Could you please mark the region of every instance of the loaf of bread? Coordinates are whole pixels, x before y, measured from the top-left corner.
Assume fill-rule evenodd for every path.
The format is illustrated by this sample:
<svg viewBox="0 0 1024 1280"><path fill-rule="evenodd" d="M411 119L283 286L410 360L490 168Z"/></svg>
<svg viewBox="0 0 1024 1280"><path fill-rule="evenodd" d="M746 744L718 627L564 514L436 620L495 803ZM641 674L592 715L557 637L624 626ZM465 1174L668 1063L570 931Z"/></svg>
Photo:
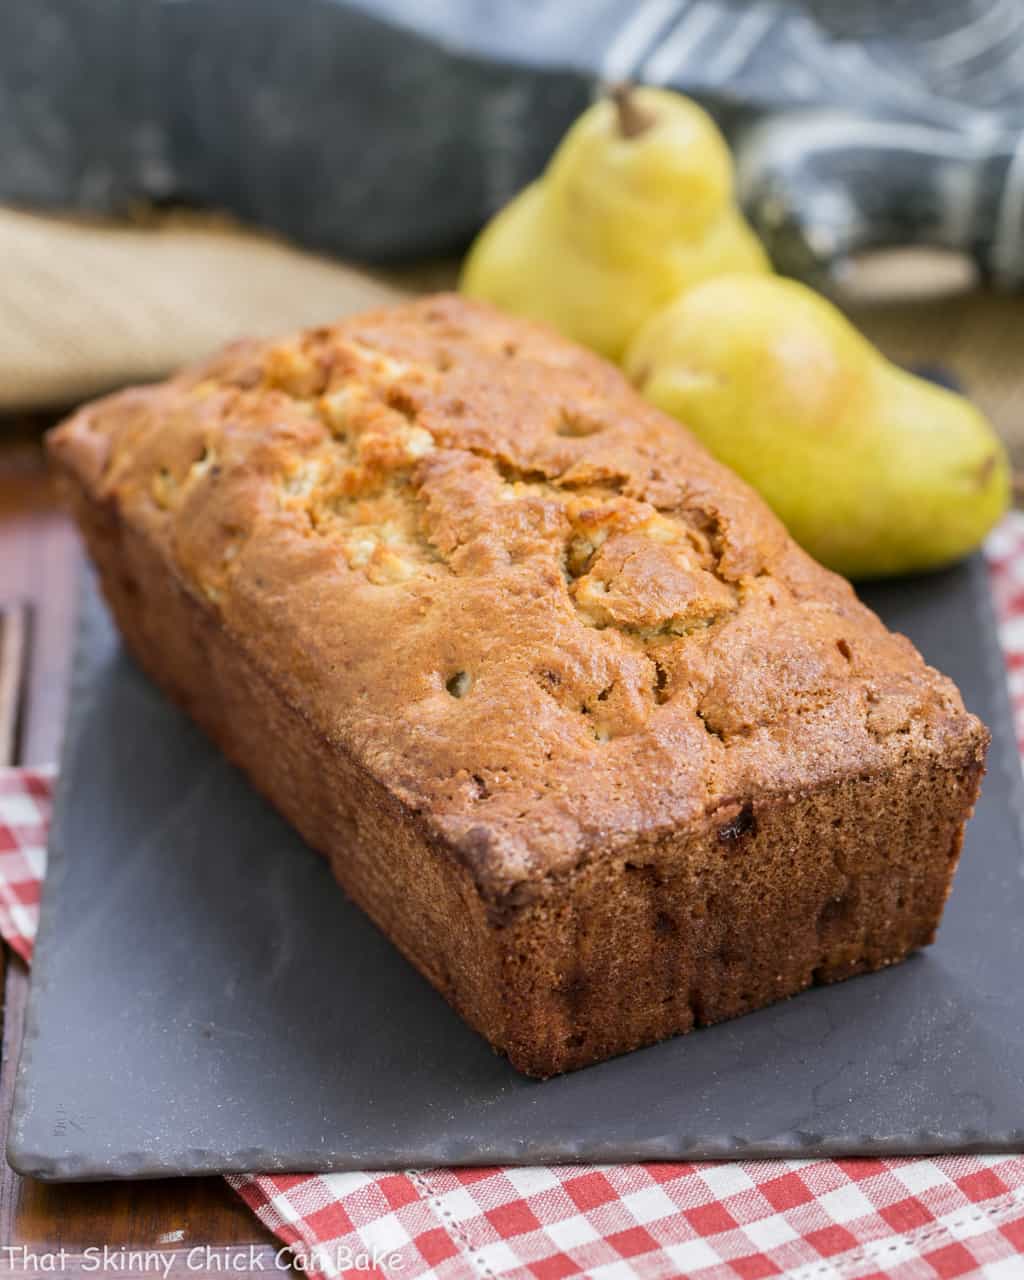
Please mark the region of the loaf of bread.
<svg viewBox="0 0 1024 1280"><path fill-rule="evenodd" d="M547 331L453 296L417 300L275 342L240 344L161 385L126 391L81 409L48 440L128 650L331 864L343 888L470 1023L521 1070L543 1078L753 1009L806 988L895 963L934 938L983 770L988 735L948 681L858 602L851 588L800 551L761 501L674 422L642 401L613 367Z"/></svg>

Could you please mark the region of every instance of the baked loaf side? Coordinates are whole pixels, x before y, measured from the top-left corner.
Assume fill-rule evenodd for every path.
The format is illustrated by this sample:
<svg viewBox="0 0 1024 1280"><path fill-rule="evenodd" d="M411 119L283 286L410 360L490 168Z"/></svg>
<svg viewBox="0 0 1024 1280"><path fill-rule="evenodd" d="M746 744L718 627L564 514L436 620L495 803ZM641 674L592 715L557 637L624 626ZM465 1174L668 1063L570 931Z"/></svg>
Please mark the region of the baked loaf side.
<svg viewBox="0 0 1024 1280"><path fill-rule="evenodd" d="M895 961L934 935L981 774L987 735L950 684L858 602L848 585L804 556L756 496L671 420L643 403L612 367L543 330L453 297L428 298L275 343L242 344L160 386L126 392L83 409L49 438L128 647L331 862L343 886L480 1031L524 1070L547 1075L754 1007L808 985Z"/></svg>

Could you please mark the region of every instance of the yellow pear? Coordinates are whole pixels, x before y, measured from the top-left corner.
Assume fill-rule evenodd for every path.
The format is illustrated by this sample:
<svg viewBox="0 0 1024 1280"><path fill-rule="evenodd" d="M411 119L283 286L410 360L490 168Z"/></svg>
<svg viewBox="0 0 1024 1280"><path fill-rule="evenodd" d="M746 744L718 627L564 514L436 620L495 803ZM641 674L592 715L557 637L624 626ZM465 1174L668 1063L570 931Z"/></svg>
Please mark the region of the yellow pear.
<svg viewBox="0 0 1024 1280"><path fill-rule="evenodd" d="M725 141L708 115L691 100L667 90L623 88L589 108L568 131L543 176L522 192L487 225L470 250L460 283L464 293L553 325L557 330L615 360L620 358L630 338L653 312L696 282L724 272L769 272L766 254L734 205L732 163Z"/></svg>
<svg viewBox="0 0 1024 1280"><path fill-rule="evenodd" d="M948 564L974 549L1008 506L1009 470L1004 448L983 415L966 398L910 374L887 361L831 303L799 283L777 277L725 276L699 285L649 319L630 346L625 359L626 372L645 396L689 427L717 457L734 468L763 495L799 542L817 559L849 577L866 578L923 570Z"/></svg>

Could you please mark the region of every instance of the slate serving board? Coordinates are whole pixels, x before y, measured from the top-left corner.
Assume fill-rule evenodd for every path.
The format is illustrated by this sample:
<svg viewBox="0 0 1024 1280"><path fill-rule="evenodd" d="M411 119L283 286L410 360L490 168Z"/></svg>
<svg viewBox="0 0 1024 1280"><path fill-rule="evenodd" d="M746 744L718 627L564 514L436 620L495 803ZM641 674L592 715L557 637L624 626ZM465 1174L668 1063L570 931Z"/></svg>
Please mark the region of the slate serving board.
<svg viewBox="0 0 1024 1280"><path fill-rule="evenodd" d="M334 886L325 863L308 849L122 654L91 583L85 590L80 644L8 1154L17 1171L46 1179L81 1179L258 1170L332 1170L433 1165L1024 1150L1024 874L1021 777L984 565L977 559L947 573L875 587L863 593L891 625L910 634L928 658L957 679L969 704L994 730L989 770L939 942L901 967L806 994L763 1011L546 1083L529 1082L494 1055Z"/></svg>

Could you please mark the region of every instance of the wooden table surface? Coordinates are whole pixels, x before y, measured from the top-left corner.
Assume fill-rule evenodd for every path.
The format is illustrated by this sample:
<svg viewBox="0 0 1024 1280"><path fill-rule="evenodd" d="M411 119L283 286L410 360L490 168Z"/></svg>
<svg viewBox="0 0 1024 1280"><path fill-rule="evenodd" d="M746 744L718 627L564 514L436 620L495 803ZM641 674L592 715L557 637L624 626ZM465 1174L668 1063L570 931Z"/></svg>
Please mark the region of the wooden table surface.
<svg viewBox="0 0 1024 1280"><path fill-rule="evenodd" d="M216 1259L274 1274L278 1244L221 1178L50 1185L19 1177L0 1159L0 1276L38 1275L32 1257L67 1250L67 1275L90 1274L89 1248L172 1249L182 1254L173 1274L225 1274ZM69 521L60 509L44 465L37 423L4 428L0 448L0 605L22 600L29 605L28 663L16 743L15 763L38 765L56 761L60 742L73 636L76 583L81 554ZM2 1048L0 1052L0 1145L5 1143L27 991L27 970L23 963L4 948L5 963ZM116 1269L119 1278L154 1274L141 1266ZM207 1268L205 1252L188 1255L190 1249L214 1248L216 1260ZM250 1265L250 1247L257 1261Z"/></svg>

